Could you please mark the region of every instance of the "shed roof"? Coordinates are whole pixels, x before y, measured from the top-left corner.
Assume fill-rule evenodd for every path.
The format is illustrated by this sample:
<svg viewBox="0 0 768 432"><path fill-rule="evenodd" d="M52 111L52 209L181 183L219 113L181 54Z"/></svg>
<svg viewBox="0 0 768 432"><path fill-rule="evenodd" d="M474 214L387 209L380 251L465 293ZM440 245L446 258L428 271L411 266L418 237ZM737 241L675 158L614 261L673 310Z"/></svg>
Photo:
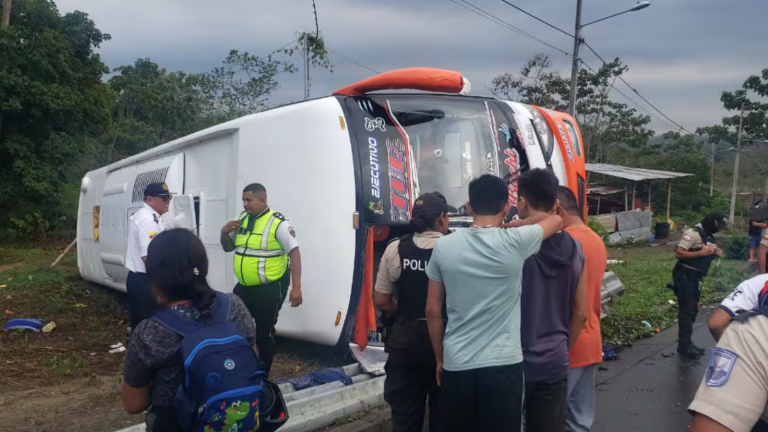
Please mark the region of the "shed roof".
<svg viewBox="0 0 768 432"><path fill-rule="evenodd" d="M639 181L659 179L670 179L688 176L691 176L692 174L667 171L656 170L628 167L607 164L595 163L587 163L586 166L587 171L625 179L635 181Z"/></svg>

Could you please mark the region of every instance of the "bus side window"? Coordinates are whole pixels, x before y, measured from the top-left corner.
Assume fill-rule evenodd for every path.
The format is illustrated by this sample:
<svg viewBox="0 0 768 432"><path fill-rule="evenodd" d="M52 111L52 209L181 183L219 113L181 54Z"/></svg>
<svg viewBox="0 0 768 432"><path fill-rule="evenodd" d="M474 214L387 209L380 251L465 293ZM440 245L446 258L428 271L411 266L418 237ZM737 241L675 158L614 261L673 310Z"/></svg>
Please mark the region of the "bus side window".
<svg viewBox="0 0 768 432"><path fill-rule="evenodd" d="M576 152L577 156L582 157L582 144L574 126L568 121L564 120L565 125L573 143L574 151Z"/></svg>

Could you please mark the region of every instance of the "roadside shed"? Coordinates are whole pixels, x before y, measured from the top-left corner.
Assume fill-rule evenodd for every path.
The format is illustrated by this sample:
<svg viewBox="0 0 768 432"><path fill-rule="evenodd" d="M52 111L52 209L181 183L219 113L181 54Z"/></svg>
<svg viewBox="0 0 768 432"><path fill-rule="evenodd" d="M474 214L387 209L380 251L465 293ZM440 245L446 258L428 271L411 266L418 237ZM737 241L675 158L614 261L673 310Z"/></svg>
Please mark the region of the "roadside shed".
<svg viewBox="0 0 768 432"><path fill-rule="evenodd" d="M586 172L595 173L627 180L632 183L632 202L634 206L636 194L636 188L637 182L657 180L667 180L667 202L666 219L669 219L670 215L672 188L672 180L676 178L691 176L692 174L667 171L628 167L616 165L597 163L586 163ZM629 212L628 203L628 192L625 188L625 210ZM650 206L651 198L651 189L649 186L648 191L648 200Z"/></svg>

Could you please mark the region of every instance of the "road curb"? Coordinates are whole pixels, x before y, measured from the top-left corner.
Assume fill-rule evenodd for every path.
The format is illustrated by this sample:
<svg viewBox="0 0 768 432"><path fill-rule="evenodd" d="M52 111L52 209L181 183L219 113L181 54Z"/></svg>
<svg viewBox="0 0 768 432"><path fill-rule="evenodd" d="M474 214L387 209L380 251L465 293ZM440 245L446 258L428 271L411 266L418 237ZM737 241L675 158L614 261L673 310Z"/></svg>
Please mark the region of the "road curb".
<svg viewBox="0 0 768 432"><path fill-rule="evenodd" d="M328 429L327 432L390 432L392 429L392 425L391 412L387 406L388 405L381 405L374 411L362 418L353 422Z"/></svg>

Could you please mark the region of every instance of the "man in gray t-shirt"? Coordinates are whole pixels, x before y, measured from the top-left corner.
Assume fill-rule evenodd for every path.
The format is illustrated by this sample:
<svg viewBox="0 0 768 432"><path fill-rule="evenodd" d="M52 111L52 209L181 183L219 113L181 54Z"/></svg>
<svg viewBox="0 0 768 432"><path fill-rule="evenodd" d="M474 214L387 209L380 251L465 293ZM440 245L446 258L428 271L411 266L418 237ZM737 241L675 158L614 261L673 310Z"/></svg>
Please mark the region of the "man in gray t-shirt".
<svg viewBox="0 0 768 432"><path fill-rule="evenodd" d="M520 304L522 269L524 261L539 250L542 240L557 232L563 224L559 216L549 216L537 224L514 229L500 229L509 209L507 184L495 176L485 175L470 182L468 208L473 217L472 227L441 238L436 245L426 271L430 280L426 314L430 335L437 361L437 378L441 388L441 419L446 430L467 431L519 431L522 423L523 381L523 358L520 340ZM442 305L445 298L448 318L447 330L443 328Z"/></svg>

